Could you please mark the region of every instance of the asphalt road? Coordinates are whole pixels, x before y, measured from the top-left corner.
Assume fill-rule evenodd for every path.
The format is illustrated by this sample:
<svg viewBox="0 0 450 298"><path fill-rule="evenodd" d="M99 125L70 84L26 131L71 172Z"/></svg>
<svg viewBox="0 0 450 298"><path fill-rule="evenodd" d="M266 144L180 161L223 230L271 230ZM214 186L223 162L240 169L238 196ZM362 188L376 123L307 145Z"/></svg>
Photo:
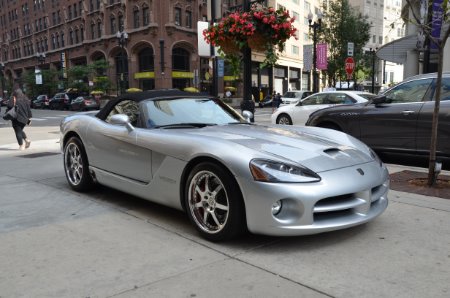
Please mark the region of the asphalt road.
<svg viewBox="0 0 450 298"><path fill-rule="evenodd" d="M11 127L0 127L0 297L283 297L450 297L450 201L406 192L390 191L390 204L385 213L371 223L350 229L311 236L282 238L250 235L225 243L211 243L200 238L183 213L102 186L89 193L76 193L69 188L65 179L58 139L59 116L73 112L49 111L35 111L33 124L26 129L32 141L31 148L18 152ZM256 122L269 122L270 109L257 110ZM388 165L391 172L410 169L402 166Z"/></svg>

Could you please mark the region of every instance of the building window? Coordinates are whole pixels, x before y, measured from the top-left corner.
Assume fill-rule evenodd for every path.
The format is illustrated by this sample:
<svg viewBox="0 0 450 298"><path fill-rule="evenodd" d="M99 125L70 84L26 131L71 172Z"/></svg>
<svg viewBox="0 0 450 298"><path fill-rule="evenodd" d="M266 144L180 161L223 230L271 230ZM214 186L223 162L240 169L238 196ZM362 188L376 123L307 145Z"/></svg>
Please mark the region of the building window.
<svg viewBox="0 0 450 298"><path fill-rule="evenodd" d="M78 44L79 42L79 30L77 29L75 29L75 43Z"/></svg>
<svg viewBox="0 0 450 298"><path fill-rule="evenodd" d="M69 20L72 19L72 7L70 4L68 7L68 18Z"/></svg>
<svg viewBox="0 0 450 298"><path fill-rule="evenodd" d="M80 29L80 40L83 41L84 41L84 29L82 26ZM78 29L76 29L76 31L77 35L76 36L78 42Z"/></svg>
<svg viewBox="0 0 450 298"><path fill-rule="evenodd" d="M97 30L98 38L101 38L102 34L102 25L100 21L97 23Z"/></svg>
<svg viewBox="0 0 450 298"><path fill-rule="evenodd" d="M118 18L118 23L120 32L121 31L123 31L125 27L124 24L124 19L123 15L119 15Z"/></svg>
<svg viewBox="0 0 450 298"><path fill-rule="evenodd" d="M91 39L95 39L95 25L93 22L91 25Z"/></svg>
<svg viewBox="0 0 450 298"><path fill-rule="evenodd" d="M110 29L111 34L115 34L117 31L116 24L116 20L115 16L111 16L110 21Z"/></svg>
<svg viewBox="0 0 450 298"><path fill-rule="evenodd" d="M64 47L65 47L65 37L63 32L62 31L60 36L61 42L61 46Z"/></svg>
<svg viewBox="0 0 450 298"><path fill-rule="evenodd" d="M74 39L73 35L73 31L72 28L69 32L69 45L73 45Z"/></svg>
<svg viewBox="0 0 450 298"><path fill-rule="evenodd" d="M140 51L138 55L139 63L139 71L142 72L150 71L154 71L154 57L153 50L150 48L146 48L141 51Z"/></svg>
<svg viewBox="0 0 450 298"><path fill-rule="evenodd" d="M90 0L90 11L93 11L94 9L94 5L93 0Z"/></svg>
<svg viewBox="0 0 450 298"><path fill-rule="evenodd" d="M300 20L300 16L299 13L294 11L293 14L293 16L297 22L298 21Z"/></svg>
<svg viewBox="0 0 450 298"><path fill-rule="evenodd" d="M294 45L292 45L292 54L295 55L299 55L299 47Z"/></svg>
<svg viewBox="0 0 450 298"><path fill-rule="evenodd" d="M77 5L75 2L73 5L73 14L76 19L78 13L77 9Z"/></svg>
<svg viewBox="0 0 450 298"><path fill-rule="evenodd" d="M149 25L150 21L149 12L149 7L145 6L144 6L142 10L143 20L143 25L145 26Z"/></svg>
<svg viewBox="0 0 450 298"><path fill-rule="evenodd" d="M174 20L175 24L175 25L180 26L181 26L181 8L175 8Z"/></svg>
<svg viewBox="0 0 450 298"><path fill-rule="evenodd" d="M138 28L140 27L139 20L139 11L136 7L133 11L133 22L134 28Z"/></svg>
<svg viewBox="0 0 450 298"><path fill-rule="evenodd" d="M192 28L192 13L191 11L187 11L185 12L186 16L186 25L184 25L188 28Z"/></svg>

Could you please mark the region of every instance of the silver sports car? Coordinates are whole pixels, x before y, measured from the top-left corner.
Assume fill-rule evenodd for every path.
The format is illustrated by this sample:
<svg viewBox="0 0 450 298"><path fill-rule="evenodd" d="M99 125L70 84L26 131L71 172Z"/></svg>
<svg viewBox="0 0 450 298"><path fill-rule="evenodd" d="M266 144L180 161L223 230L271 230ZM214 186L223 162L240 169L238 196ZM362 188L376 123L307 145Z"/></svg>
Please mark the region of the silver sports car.
<svg viewBox="0 0 450 298"><path fill-rule="evenodd" d="M389 177L387 169L372 150L356 139L346 134L324 128L263 125L250 124L233 109L217 99L204 95L172 90L164 90L127 94L111 101L100 111L75 114L64 119L61 125L61 145L64 155L64 168L69 186L78 191L86 191L99 183L145 199L185 211L192 223L204 238L214 241L230 239L246 231L260 234L286 236L313 234L351 227L371 221L385 210L388 204Z"/></svg>

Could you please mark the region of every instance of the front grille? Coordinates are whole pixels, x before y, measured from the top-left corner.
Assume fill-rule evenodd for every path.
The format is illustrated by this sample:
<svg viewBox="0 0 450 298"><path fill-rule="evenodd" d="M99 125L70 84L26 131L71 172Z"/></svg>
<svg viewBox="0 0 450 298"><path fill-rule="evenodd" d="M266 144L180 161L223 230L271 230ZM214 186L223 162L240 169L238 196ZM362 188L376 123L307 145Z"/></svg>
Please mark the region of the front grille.
<svg viewBox="0 0 450 298"><path fill-rule="evenodd" d="M313 214L314 222L317 222L327 220L343 218L354 215L355 213L362 214L366 214L370 209L371 205L375 203L387 190L385 185L379 185L368 190L326 198L317 201L313 209Z"/></svg>

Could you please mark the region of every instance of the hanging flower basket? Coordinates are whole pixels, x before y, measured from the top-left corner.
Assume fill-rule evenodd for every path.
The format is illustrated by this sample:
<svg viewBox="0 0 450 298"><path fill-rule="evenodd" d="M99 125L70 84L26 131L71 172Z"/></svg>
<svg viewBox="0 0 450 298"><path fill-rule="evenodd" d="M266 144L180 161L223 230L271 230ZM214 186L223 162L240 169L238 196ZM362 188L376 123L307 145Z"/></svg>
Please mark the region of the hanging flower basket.
<svg viewBox="0 0 450 298"><path fill-rule="evenodd" d="M217 44L225 54L230 55L237 55L240 53L240 49L238 45L230 38L225 38Z"/></svg>
<svg viewBox="0 0 450 298"><path fill-rule="evenodd" d="M271 44L265 36L260 33L256 32L253 35L248 37L247 42L249 47L254 51L260 52L264 52L265 51L268 44L270 45Z"/></svg>
<svg viewBox="0 0 450 298"><path fill-rule="evenodd" d="M249 12L236 12L222 18L220 22L203 31L204 39L213 46L220 46L223 52L228 55L239 55L243 47L248 46L253 50L259 52L263 52L265 56L264 64L269 65L275 64L278 58L277 50L281 52L284 48L284 43L291 37L295 37L296 28L292 24L296 18L290 17L289 12L281 8L277 10L271 7L263 7L255 3Z"/></svg>

